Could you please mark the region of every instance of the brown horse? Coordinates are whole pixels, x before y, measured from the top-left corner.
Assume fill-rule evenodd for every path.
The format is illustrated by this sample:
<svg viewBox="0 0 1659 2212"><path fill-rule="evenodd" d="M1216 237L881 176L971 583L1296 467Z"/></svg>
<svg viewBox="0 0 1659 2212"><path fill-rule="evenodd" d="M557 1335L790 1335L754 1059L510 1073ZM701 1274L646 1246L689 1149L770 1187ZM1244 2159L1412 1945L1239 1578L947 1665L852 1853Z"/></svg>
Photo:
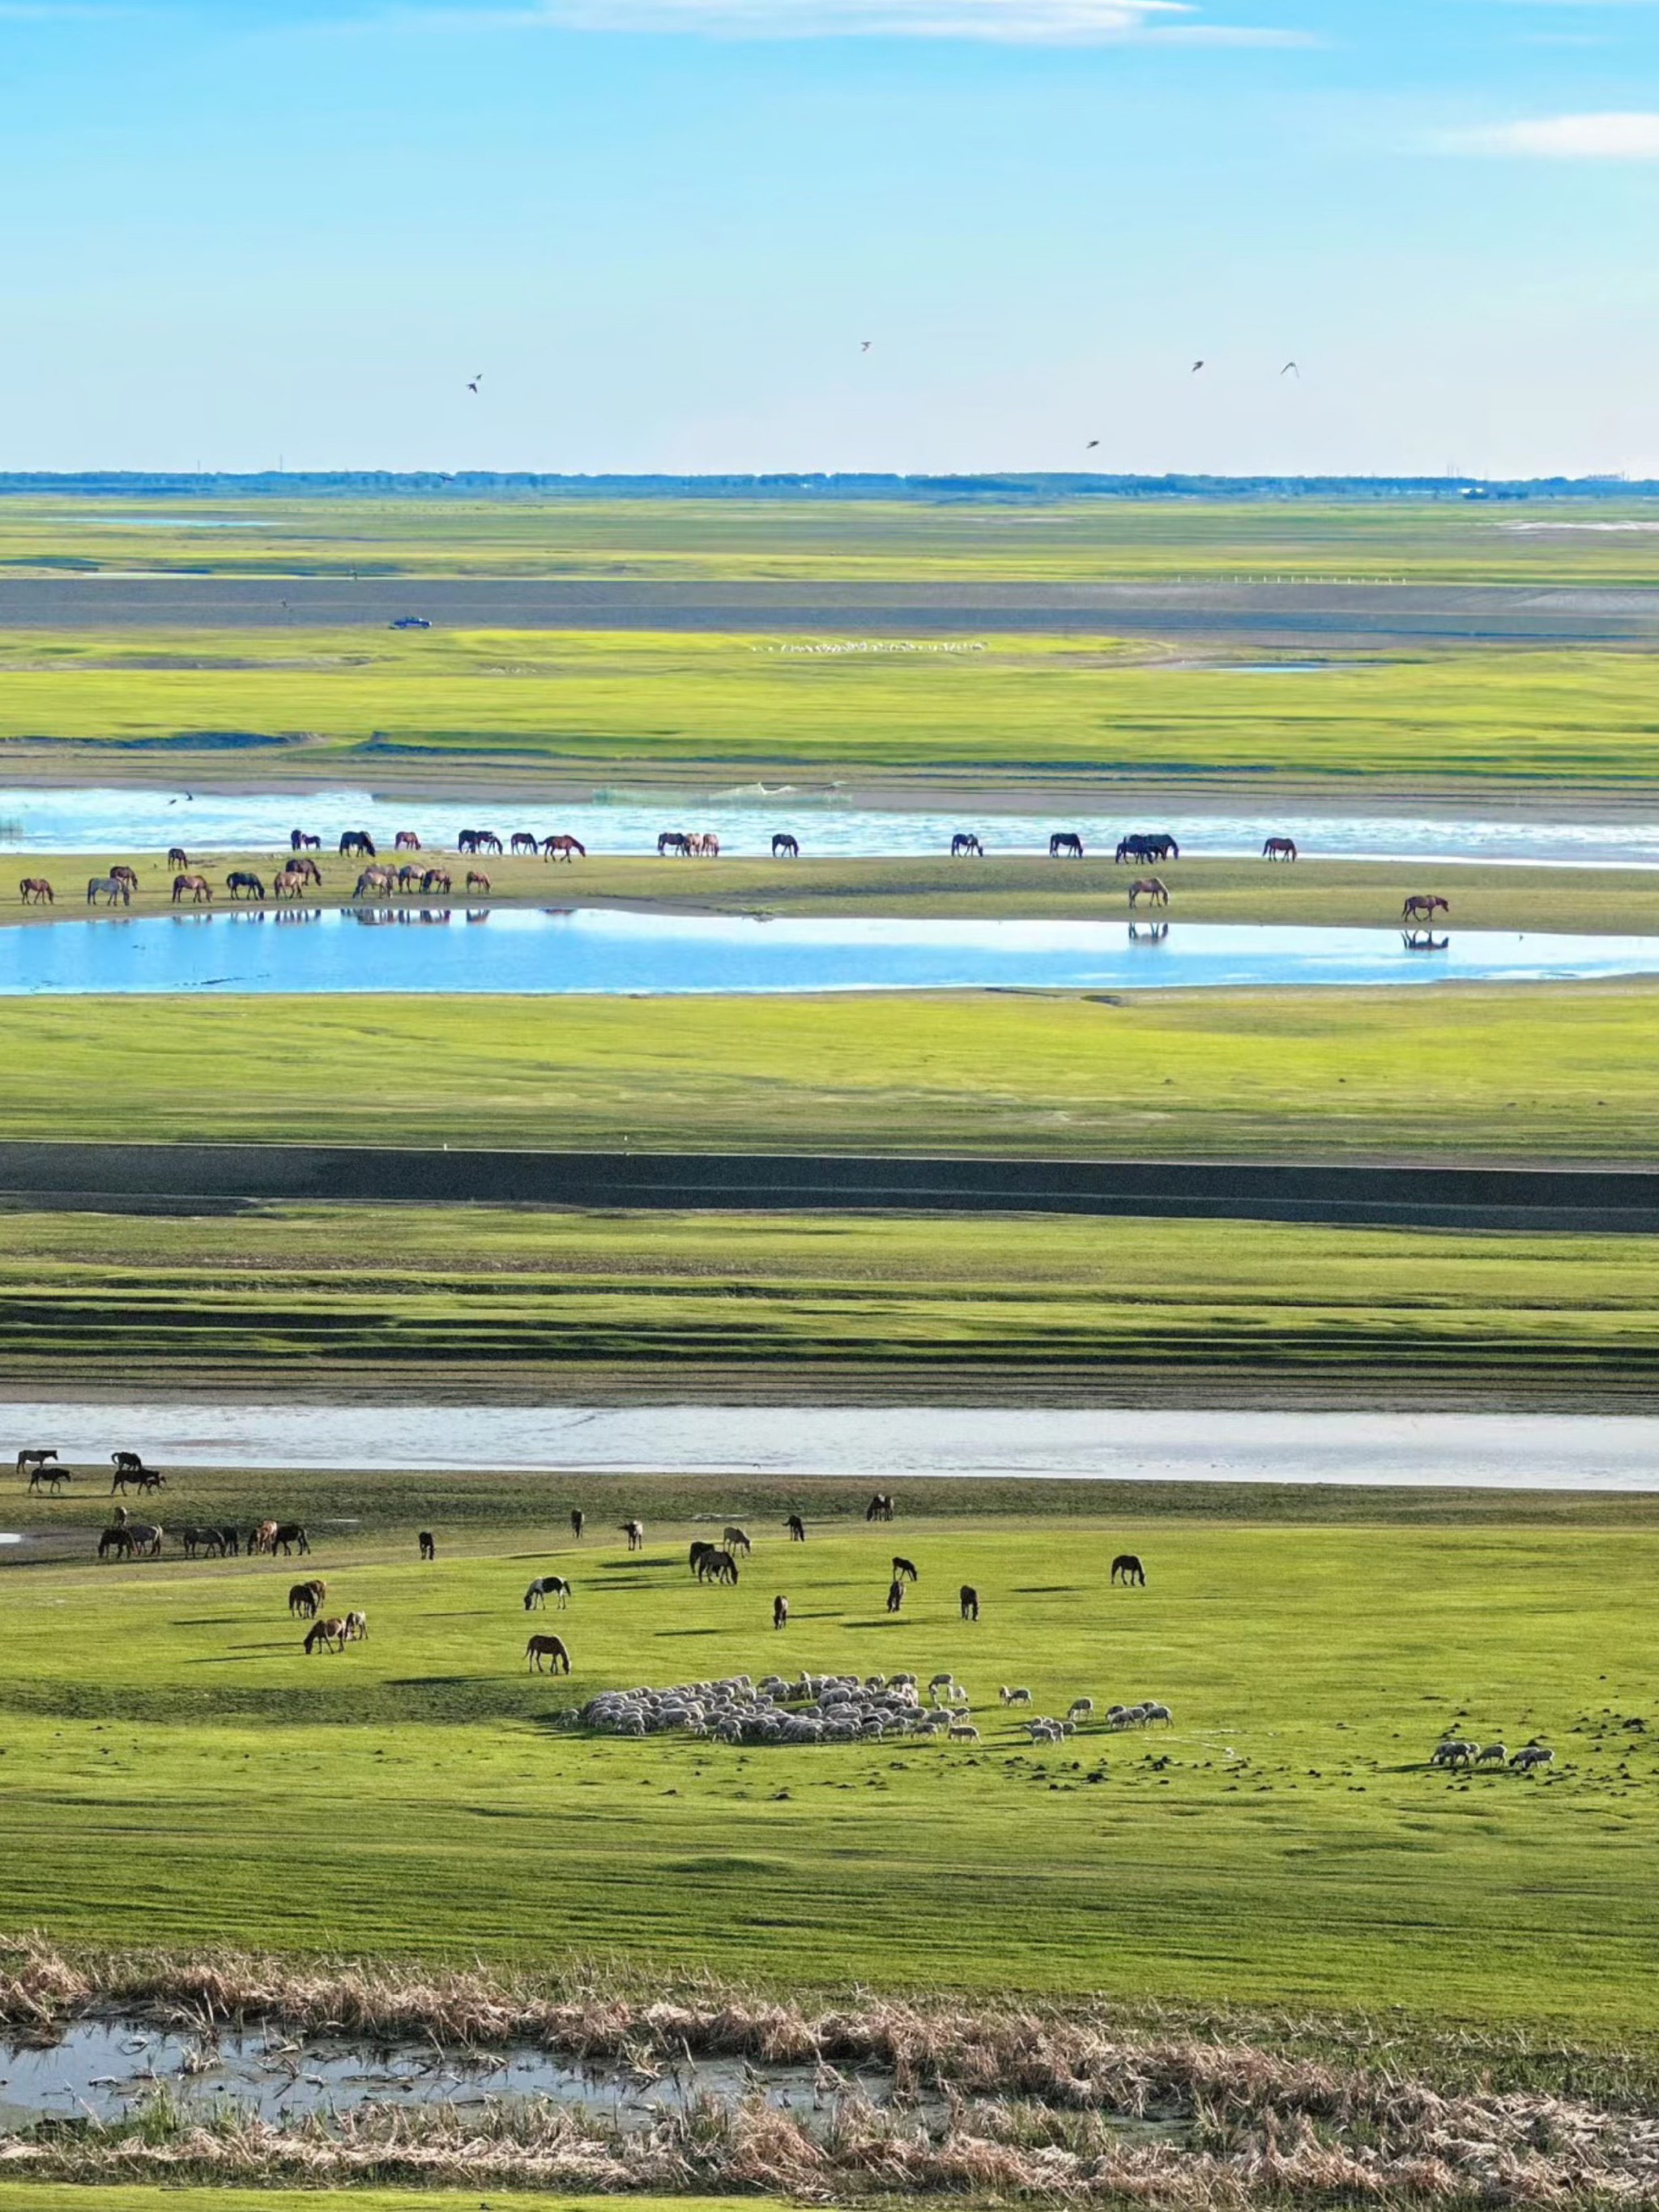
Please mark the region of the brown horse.
<svg viewBox="0 0 1659 2212"><path fill-rule="evenodd" d="M586 848L577 838L567 834L556 834L542 839L542 850L544 861L557 859L570 864L576 857L586 858Z"/></svg>
<svg viewBox="0 0 1659 2212"><path fill-rule="evenodd" d="M525 1647L530 1667L538 1672L544 1671L544 1662L550 1661L554 1673L562 1672L568 1675L571 1670L570 1656L563 1640L556 1634L541 1633L532 1635Z"/></svg>
<svg viewBox="0 0 1659 2212"><path fill-rule="evenodd" d="M198 873L182 873L175 876L172 890L172 902L176 905L181 903L187 892L194 904L210 903L214 896L213 890L204 877Z"/></svg>
<svg viewBox="0 0 1659 2212"><path fill-rule="evenodd" d="M534 856L538 849L538 841L534 833L522 831L513 833L509 840L509 851L512 856Z"/></svg>
<svg viewBox="0 0 1659 2212"><path fill-rule="evenodd" d="M293 853L297 854L306 850L320 850L321 840L319 836L307 833L296 828L290 832L290 848Z"/></svg>
<svg viewBox="0 0 1659 2212"><path fill-rule="evenodd" d="M469 870L465 880L465 888L468 894L477 893L489 894L492 888L490 878L488 875L477 871Z"/></svg>
<svg viewBox="0 0 1659 2212"><path fill-rule="evenodd" d="M1440 895L1416 894L1407 896L1402 908L1401 921L1429 921L1436 911L1449 912L1449 901Z"/></svg>
<svg viewBox="0 0 1659 2212"><path fill-rule="evenodd" d="M411 830L401 830L397 832L394 840L394 851L419 851L422 849L420 836Z"/></svg>
<svg viewBox="0 0 1659 2212"><path fill-rule="evenodd" d="M773 1624L775 1631L780 1631L786 1627L789 1618L789 1601L786 1595L776 1595L774 1600L773 1613Z"/></svg>
<svg viewBox="0 0 1659 2212"><path fill-rule="evenodd" d="M1160 878L1154 877L1135 880L1128 888L1128 903L1133 909L1141 897L1145 896L1152 905L1167 906L1170 898L1167 887Z"/></svg>
<svg viewBox="0 0 1659 2212"><path fill-rule="evenodd" d="M322 879L319 866L307 855L301 854L290 859L287 865L287 872L307 882L320 886Z"/></svg>
<svg viewBox="0 0 1659 2212"><path fill-rule="evenodd" d="M270 1552L274 1555L275 1543L278 1525L275 1521L268 1520L257 1524L250 1536L247 1547L249 1557Z"/></svg>
<svg viewBox="0 0 1659 2212"><path fill-rule="evenodd" d="M894 1516L895 1502L892 1494L875 1493L866 1508L865 1517L867 1522L890 1522Z"/></svg>
<svg viewBox="0 0 1659 2212"><path fill-rule="evenodd" d="M337 1653L343 1650L345 1641L345 1621L338 1616L316 1620L304 1638L304 1650L308 1656L318 1650L334 1650Z"/></svg>
<svg viewBox="0 0 1659 2212"><path fill-rule="evenodd" d="M1109 1580L1113 1585L1121 1580L1125 1585L1146 1587L1146 1578L1143 1565L1138 1555L1126 1553L1116 1556L1111 1563Z"/></svg>
<svg viewBox="0 0 1659 2212"><path fill-rule="evenodd" d="M52 885L47 879L36 878L24 878L20 884L21 902L26 905L32 903L56 903Z"/></svg>
<svg viewBox="0 0 1659 2212"><path fill-rule="evenodd" d="M296 871L285 867L278 872L274 880L273 892L276 901L303 899L307 886L307 879Z"/></svg>
<svg viewBox="0 0 1659 2212"><path fill-rule="evenodd" d="M720 850L720 839L713 833L693 833L686 839L686 850L688 857L719 858Z"/></svg>
<svg viewBox="0 0 1659 2212"><path fill-rule="evenodd" d="M422 877L420 887L422 894L449 893L452 888L452 879L448 871L434 867L427 869Z"/></svg>
<svg viewBox="0 0 1659 2212"><path fill-rule="evenodd" d="M296 1549L301 1555L307 1555L311 1550L306 1528L301 1523L274 1524L270 1547L273 1557L280 1551L285 1557Z"/></svg>
<svg viewBox="0 0 1659 2212"><path fill-rule="evenodd" d="M1286 861L1294 863L1299 856L1295 841L1287 836L1269 836L1263 844L1261 857L1270 861Z"/></svg>
<svg viewBox="0 0 1659 2212"><path fill-rule="evenodd" d="M313 1579L292 1585L287 1600L291 1615L314 1619L319 1613L326 1595L326 1585L321 1579Z"/></svg>
<svg viewBox="0 0 1659 2212"><path fill-rule="evenodd" d="M131 893L136 893L140 886L137 871L125 864L112 866L109 872L111 879L125 885Z"/></svg>

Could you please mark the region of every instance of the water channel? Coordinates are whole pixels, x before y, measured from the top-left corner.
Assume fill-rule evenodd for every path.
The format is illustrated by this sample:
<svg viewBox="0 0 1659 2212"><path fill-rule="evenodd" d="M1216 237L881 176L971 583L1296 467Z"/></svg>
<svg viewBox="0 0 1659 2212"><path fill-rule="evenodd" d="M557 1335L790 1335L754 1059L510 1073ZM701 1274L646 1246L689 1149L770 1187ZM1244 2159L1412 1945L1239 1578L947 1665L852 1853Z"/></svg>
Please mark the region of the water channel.
<svg viewBox="0 0 1659 2212"><path fill-rule="evenodd" d="M867 989L1038 988L1119 992L1160 987L1258 988L1416 984L1441 981L1572 981L1659 972L1659 937L1222 925L1183 922L712 916L575 908L477 908L407 905L396 908L185 910L147 918L102 912L96 918L0 931L0 995L219 992L232 994L445 993L648 994L795 993Z"/></svg>

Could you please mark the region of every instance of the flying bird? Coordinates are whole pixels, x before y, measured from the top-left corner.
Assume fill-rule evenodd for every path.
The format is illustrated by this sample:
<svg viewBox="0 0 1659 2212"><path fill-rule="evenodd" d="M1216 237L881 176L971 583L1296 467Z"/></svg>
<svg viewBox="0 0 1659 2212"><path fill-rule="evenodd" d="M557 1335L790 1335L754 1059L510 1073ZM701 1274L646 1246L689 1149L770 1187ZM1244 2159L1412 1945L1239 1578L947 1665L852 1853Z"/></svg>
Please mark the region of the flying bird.
<svg viewBox="0 0 1659 2212"><path fill-rule="evenodd" d="M1094 450L1098 447L1101 441L1097 439L1093 439L1086 442L1085 450Z"/></svg>
<svg viewBox="0 0 1659 2212"><path fill-rule="evenodd" d="M1294 360L1286 362L1280 372L1281 378L1286 374L1293 373L1297 374L1299 380L1299 367Z"/></svg>
<svg viewBox="0 0 1659 2212"><path fill-rule="evenodd" d="M478 372L473 380L470 380L467 386L468 390L475 395L478 395L483 372Z"/></svg>
<svg viewBox="0 0 1659 2212"><path fill-rule="evenodd" d="M872 349L872 342L868 340L860 341L860 351L866 353Z"/></svg>
<svg viewBox="0 0 1659 2212"><path fill-rule="evenodd" d="M1190 374L1196 374L1204 368L1206 365L1205 360L1200 359L1193 363Z"/></svg>

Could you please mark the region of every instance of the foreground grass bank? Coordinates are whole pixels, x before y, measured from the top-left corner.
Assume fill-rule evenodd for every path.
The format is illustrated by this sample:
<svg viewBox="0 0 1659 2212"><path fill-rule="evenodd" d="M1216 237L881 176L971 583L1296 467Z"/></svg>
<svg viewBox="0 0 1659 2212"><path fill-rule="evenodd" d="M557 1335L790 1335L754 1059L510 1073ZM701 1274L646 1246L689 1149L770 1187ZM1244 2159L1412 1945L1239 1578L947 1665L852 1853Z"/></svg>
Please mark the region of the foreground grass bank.
<svg viewBox="0 0 1659 2212"><path fill-rule="evenodd" d="M1659 1381L1659 1246L1650 1237L1443 1234L1243 1223L996 1218L564 1214L472 1208L270 1206L228 1219L0 1212L0 1376L22 1389L44 1374L82 1387L302 1384L326 1391L369 1378L428 1392L558 1386L571 1371L658 1382L665 1368L721 1369L740 1389L787 1379L881 1377L895 1368L975 1388L994 1370L1000 1387L1036 1394L1089 1371L1098 1387L1246 1385L1408 1395L1448 1391L1645 1402Z"/></svg>
<svg viewBox="0 0 1659 2212"><path fill-rule="evenodd" d="M0 1627L0 1801L14 1848L0 1874L3 1923L95 1944L121 1929L173 1946L246 1942L252 1900L267 1948L509 1961L583 1954L811 1986L1104 1992L1115 1997L1407 2008L1419 2018L1571 2022L1586 2039L1647 2033L1658 2022L1650 1966L1659 1918L1648 1873L1659 1838L1659 1754L1635 1721L1652 1717L1654 1533L1640 1515L1583 1504L1547 1529L1489 1519L1474 1526L1323 1523L1316 1502L1299 1520L1222 1522L1140 1515L936 1518L886 1528L815 1520L803 1547L769 1519L738 1589L700 1588L685 1573L686 1524L650 1527L643 1553L598 1528L580 1548L559 1534L567 1495L550 1481L539 1524L502 1525L418 1565L411 1524L394 1547L319 1526L304 1571L326 1577L330 1607L364 1608L371 1636L341 1656L306 1658L285 1601L293 1562L46 1566L10 1577ZM750 1672L780 1665L954 1673L970 1689L981 1740L778 1750L583 1736L557 1725L561 1711L602 1686ZM1424 1763L1447 1727L1487 1741L1547 1739L1558 1758L1541 1783L1500 1769L1449 1778ZM1093 1696L1097 1717L1058 1749L1033 1748L997 1698L1001 1683L1030 1686L1039 1711ZM1164 1698L1176 1720L1152 1738L1099 1725L1111 1698ZM526 1672L526 1627L558 1627L575 1659L568 1683ZM568 1611L527 1623L524 1584L550 1570L575 1582ZM893 1549L914 1557L922 1577L896 1617L883 1606ZM1146 1559L1146 1590L1109 1589L1108 1565L1121 1548ZM245 1503L283 1510L282 1477L247 1478ZM980 1622L957 1618L962 1581L981 1592ZM784 1637L769 1626L775 1591L795 1609ZM168 1514L198 1510L181 1475Z"/></svg>
<svg viewBox="0 0 1659 2212"><path fill-rule="evenodd" d="M723 1150L1010 1153L1051 1157L1372 1158L1624 1161L1649 1164L1659 1149L1659 993L1632 984L1096 996L964 993L776 999L264 998L204 1003L173 998L0 1000L0 1138L204 1139Z"/></svg>
<svg viewBox="0 0 1659 2212"><path fill-rule="evenodd" d="M1285 782L1335 781L1370 805L1388 787L1419 801L1425 787L1528 791L1544 801L1561 785L1643 790L1654 782L1650 671L1645 656L1607 652L1475 652L1414 661L1336 662L1313 673L1240 673L1101 639L998 635L989 624L980 651L827 652L760 635L612 633L80 633L0 640L0 764L50 765L58 749L73 747L84 780L106 780L155 747L209 756L191 772L258 779L270 757L283 772L350 781L417 767L459 771L504 760L572 778L804 778L821 790L866 774L1010 791L1055 778L1109 793L1114 777L1220 778L1248 805ZM833 640L848 619L828 608L824 629Z"/></svg>

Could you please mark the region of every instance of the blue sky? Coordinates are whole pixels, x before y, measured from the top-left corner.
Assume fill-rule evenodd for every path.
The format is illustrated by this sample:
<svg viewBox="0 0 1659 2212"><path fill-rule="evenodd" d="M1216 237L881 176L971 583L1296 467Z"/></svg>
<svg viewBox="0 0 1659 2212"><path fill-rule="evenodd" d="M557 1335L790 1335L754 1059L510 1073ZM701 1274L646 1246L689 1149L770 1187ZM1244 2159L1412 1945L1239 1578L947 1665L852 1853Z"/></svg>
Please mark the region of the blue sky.
<svg viewBox="0 0 1659 2212"><path fill-rule="evenodd" d="M138 0L0 4L0 207L4 207L0 466L511 467L566 470L1104 468L1483 472L1659 471L1659 0Z"/></svg>

